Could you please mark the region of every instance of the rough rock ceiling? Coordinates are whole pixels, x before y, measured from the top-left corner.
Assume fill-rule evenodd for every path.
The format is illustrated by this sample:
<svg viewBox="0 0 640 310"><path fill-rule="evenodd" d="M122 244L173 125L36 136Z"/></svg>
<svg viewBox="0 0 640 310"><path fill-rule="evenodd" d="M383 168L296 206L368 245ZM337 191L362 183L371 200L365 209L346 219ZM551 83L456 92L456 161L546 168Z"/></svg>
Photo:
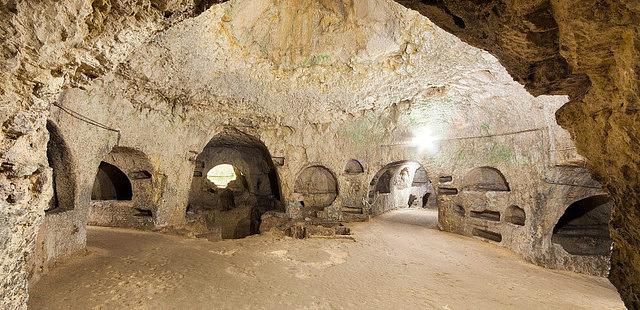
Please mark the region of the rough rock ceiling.
<svg viewBox="0 0 640 310"><path fill-rule="evenodd" d="M445 30L454 34L472 45L481 47L489 51L499 59L513 77L534 95L549 94L568 94L577 95L584 92L584 87L588 87L588 78L583 74L573 74L568 63L559 53L560 45L558 39L559 26L556 21L549 1L541 0L523 2L513 1L487 1L483 2L435 0L431 1L417 0L398 0L397 2L426 16Z"/></svg>
<svg viewBox="0 0 640 310"><path fill-rule="evenodd" d="M114 80L104 86L115 96L134 90L135 94L126 95L142 109L164 110L186 115L195 110L223 110L253 118L262 115L292 126L299 122L323 123L332 122L370 110L379 111L401 103L433 118L433 122L455 123L456 128L478 128L484 120L491 119L499 124L503 120L521 119L525 126L532 126L531 110L541 110L543 100L566 100L561 98L536 100L514 81L496 59L487 52L471 47L433 24L421 15L386 0L373 0L352 2L316 1L311 2L259 0L255 1L232 1L213 7L199 16L185 21L160 34L139 48L118 71Z"/></svg>

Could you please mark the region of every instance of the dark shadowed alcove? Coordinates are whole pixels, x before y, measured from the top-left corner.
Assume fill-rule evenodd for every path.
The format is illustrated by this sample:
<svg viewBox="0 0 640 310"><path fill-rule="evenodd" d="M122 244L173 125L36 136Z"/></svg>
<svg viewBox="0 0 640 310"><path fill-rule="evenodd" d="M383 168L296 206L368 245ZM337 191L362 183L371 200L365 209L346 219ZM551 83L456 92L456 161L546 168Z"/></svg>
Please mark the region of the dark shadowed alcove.
<svg viewBox="0 0 640 310"><path fill-rule="evenodd" d="M76 188L74 164L71 158L70 151L64 140L60 131L53 122L47 121L46 127L49 133L50 138L47 144L47 157L48 163L53 171L53 195L48 207L45 211L50 212L56 212L74 209L74 200Z"/></svg>
<svg viewBox="0 0 640 310"><path fill-rule="evenodd" d="M609 223L613 203L609 196L605 195L598 195L585 198L572 203L558 221L553 231L552 242L561 245L568 253L576 255L609 255L612 242L609 232Z"/></svg>

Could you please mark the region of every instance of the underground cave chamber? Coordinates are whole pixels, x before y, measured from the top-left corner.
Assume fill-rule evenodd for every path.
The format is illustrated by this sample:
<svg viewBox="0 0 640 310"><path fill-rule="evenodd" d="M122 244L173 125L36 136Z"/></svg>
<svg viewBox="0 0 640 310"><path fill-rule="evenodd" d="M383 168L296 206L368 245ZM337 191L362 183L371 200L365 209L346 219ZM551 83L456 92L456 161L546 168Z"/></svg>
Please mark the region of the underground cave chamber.
<svg viewBox="0 0 640 310"><path fill-rule="evenodd" d="M367 308L463 308L472 299L480 308L524 308L528 302L551 308L616 308L637 306L637 254L635 153L623 148L634 141L634 97L623 84L636 82L631 71L607 67L626 63L634 44L612 45L609 51L603 37L632 37L623 26L585 43L582 36L564 37L576 30L566 13L567 3L510 5L376 0L290 2L237 0L208 3L155 1L141 6L118 1L53 5L20 1L0 7L11 40L5 55L14 55L3 71L11 76L0 95L8 101L3 129L0 187L6 206L0 214L2 251L0 287L12 289L0 297L0 308L51 308L197 307L205 303L220 308L357 308L353 297L337 287L360 292ZM371 285L388 291L399 303L371 295ZM444 274L460 279L446 292ZM413 287L425 287L425 296L410 296ZM407 281L397 279L398 266L406 269ZM528 284L513 278L513 274L528 274ZM602 68L617 78L591 72ZM487 277L507 279L487 284ZM617 60L595 64L600 57ZM301 291L307 295L273 293Z"/></svg>

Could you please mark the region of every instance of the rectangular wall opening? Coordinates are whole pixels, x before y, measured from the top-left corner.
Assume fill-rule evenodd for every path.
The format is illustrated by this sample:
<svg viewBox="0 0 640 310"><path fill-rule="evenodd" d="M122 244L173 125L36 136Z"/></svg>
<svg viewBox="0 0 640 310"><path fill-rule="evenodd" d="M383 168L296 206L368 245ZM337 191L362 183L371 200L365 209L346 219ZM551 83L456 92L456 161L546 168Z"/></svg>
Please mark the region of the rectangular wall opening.
<svg viewBox="0 0 640 310"><path fill-rule="evenodd" d="M501 242L502 240L502 236L501 234L482 229L474 228L473 229L472 234L475 236L485 239L497 242Z"/></svg>
<svg viewBox="0 0 640 310"><path fill-rule="evenodd" d="M499 222L501 216L500 212L496 211L487 210L483 210L481 211L470 211L470 215L472 218L476 218L491 221Z"/></svg>

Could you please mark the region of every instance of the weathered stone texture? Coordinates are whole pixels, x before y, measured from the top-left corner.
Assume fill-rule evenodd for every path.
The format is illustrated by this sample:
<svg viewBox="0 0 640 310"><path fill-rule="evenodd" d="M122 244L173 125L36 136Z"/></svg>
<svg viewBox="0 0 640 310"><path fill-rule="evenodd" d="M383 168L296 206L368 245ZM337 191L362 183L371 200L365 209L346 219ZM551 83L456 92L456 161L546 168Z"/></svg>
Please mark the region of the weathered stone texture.
<svg viewBox="0 0 640 310"><path fill-rule="evenodd" d="M184 18L192 15L193 3L189 1L100 1L16 1L0 1L0 110L0 119L2 126L0 149L1 170L0 177L0 232L0 289L0 304L7 309L26 307L27 270L26 261L34 247L35 235L51 195L51 171L48 167L46 157L47 132L45 128L49 105L58 100L57 96L61 89L68 87L83 87L110 71L126 58L130 52L144 42L148 36Z"/></svg>
<svg viewBox="0 0 640 310"><path fill-rule="evenodd" d="M477 237L473 224L501 235L500 244L541 265L599 274L608 257L582 258L570 255L550 241L553 227L571 200L603 192L580 168L558 171L551 165L581 164L564 132L547 116L567 100L562 96L533 98L514 78L533 94L570 94L572 101L558 113L558 118L571 132L587 161L617 198L618 209L612 222L617 243L611 280L617 283L630 306L637 304L639 255L637 153L637 48L637 7L622 4L596 5L596 12L577 10L583 3L533 1L527 2L403 1L460 38L495 54L505 68L490 54L467 45L423 17L387 0L347 1L313 1L239 0L207 9L214 1L69 1L65 2L27 1L1 2L0 34L4 42L0 56L0 115L2 123L0 183L0 265L0 288L16 292L1 296L0 303L12 309L26 306L26 263L51 193L51 173L46 161L46 118L56 122L72 153L78 187L72 211L47 215L37 241L37 252L30 268L36 274L57 257L83 247L92 185L98 165L114 147L132 147L148 156L153 178L159 177L161 193L153 197L153 226L161 231L200 235L214 240L231 236L234 228L210 219L215 225L208 227L201 218L188 219L186 213L196 157L215 136L233 127L263 144L271 155L286 159L277 168L283 203L300 224L288 226L290 236L305 236L304 220L309 214L331 219L343 217L343 208L365 208L369 182L387 164L405 160L423 164L440 200L440 224L447 230ZM295 192L296 177L309 166L324 166L336 180L336 200L319 211L301 207L305 196ZM498 168L509 182L510 192L464 193L462 181L467 172L484 165ZM507 212L512 205L520 206L527 216L524 225L459 216L474 211ZM421 151L408 143L417 128L429 128L442 140L437 154ZM264 213L262 230L293 223L280 214ZM350 158L363 162L363 173L354 175L343 170ZM94 126L72 114L87 115L104 126ZM319 220L315 234L332 234ZM246 223L250 213L238 210L235 218ZM566 182L576 180L590 186L579 190ZM445 195L446 190L459 190L459 195Z"/></svg>
<svg viewBox="0 0 640 310"><path fill-rule="evenodd" d="M610 279L618 288L628 308L640 308L640 182L638 178L640 154L637 132L639 128L638 107L640 48L640 4L636 1L576 1L570 0L542 1L489 1L480 3L460 0L424 1L399 0L401 4L417 10L445 29L473 45L487 50L496 55L511 74L533 94L569 94L572 100L556 113L558 120L572 135L579 151L586 159L589 167L615 197L616 206L611 223L611 231L615 241Z"/></svg>

